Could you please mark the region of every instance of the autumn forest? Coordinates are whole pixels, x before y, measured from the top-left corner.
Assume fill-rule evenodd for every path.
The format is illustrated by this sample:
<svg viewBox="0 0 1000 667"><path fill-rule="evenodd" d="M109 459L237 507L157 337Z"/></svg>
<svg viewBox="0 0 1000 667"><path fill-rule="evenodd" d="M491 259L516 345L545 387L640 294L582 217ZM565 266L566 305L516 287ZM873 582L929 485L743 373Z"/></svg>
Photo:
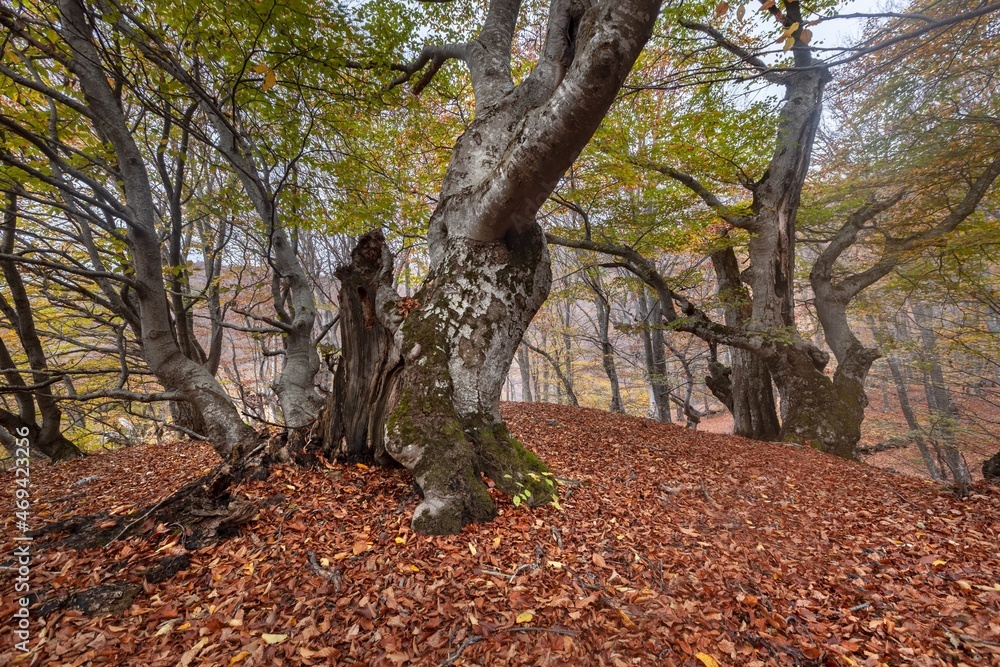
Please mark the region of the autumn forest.
<svg viewBox="0 0 1000 667"><path fill-rule="evenodd" d="M781 666L1000 665L1000 77L1000 5L986 0L706 0L397 0L391 2L0 0L0 501L5 505L0 606L0 663L33 665L568 665Z"/></svg>

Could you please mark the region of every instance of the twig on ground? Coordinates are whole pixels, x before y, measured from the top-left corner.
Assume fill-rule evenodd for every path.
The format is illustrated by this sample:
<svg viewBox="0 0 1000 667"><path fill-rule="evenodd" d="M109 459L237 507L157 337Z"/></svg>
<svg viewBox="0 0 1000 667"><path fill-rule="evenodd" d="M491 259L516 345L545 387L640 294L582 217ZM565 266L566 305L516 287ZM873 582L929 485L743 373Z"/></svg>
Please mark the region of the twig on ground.
<svg viewBox="0 0 1000 667"><path fill-rule="evenodd" d="M456 651L440 664L440 667L450 667L461 655L464 650L469 646L475 643L482 641L485 637L478 635L472 635L463 641Z"/></svg>

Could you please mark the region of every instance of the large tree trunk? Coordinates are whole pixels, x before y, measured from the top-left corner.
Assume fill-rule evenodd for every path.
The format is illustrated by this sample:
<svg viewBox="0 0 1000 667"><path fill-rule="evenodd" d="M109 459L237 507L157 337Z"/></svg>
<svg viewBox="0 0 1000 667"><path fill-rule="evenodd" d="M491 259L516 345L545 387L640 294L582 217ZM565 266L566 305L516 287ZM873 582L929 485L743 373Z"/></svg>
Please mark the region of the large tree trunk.
<svg viewBox="0 0 1000 667"><path fill-rule="evenodd" d="M341 355L336 367L332 391L318 423L323 452L328 458L385 465L393 462L385 447L385 428L389 413L394 406L402 363L397 333L402 317L397 303L399 299L393 284L393 259L380 230L363 235L352 252L350 264L339 267L334 275L340 280L339 301L340 313Z"/></svg>
<svg viewBox="0 0 1000 667"><path fill-rule="evenodd" d="M416 298L421 305L403 323L403 350L406 358L399 401L388 423L387 451L413 472L425 498L414 514L413 526L422 533L454 533L470 522L490 520L497 510L480 475L485 472L504 492L533 504L549 501L555 486L544 465L508 434L499 411L500 392L521 337L547 295L551 279L548 254L540 228L534 224L523 233L511 233L504 241L488 242L451 238Z"/></svg>
<svg viewBox="0 0 1000 667"><path fill-rule="evenodd" d="M780 440L781 429L777 414L770 372L764 360L747 350L731 347L731 365L728 369L714 358L709 363L710 374L705 380L710 391L727 406L733 417L735 435L766 441ZM719 297L724 305L724 317L726 325L735 329L744 327L752 313L752 298L740 279L739 265L734 251L730 247L713 253L711 257L717 280Z"/></svg>
<svg viewBox="0 0 1000 667"><path fill-rule="evenodd" d="M826 355L808 345L777 344L765 352L771 371L782 397L782 419L781 439L786 442L797 442L849 460L857 460L856 446L861 436L861 426L868 401L864 388L864 379L871 365L879 355L876 351L859 346L844 357L831 377L824 372L827 362Z"/></svg>
<svg viewBox="0 0 1000 667"><path fill-rule="evenodd" d="M530 321L548 294L551 278L547 248L536 215L601 122L650 34L659 12L659 0L606 0L594 3L552 0L546 34L536 67L516 86L510 69L511 45L521 4L515 0L491 0L481 34L467 44L428 47L413 66L401 67L407 78L431 61L430 77L449 58L463 58L470 70L476 106L476 117L457 142L429 226L430 271L416 297L421 307L409 315L402 326L404 365L399 402L388 419L386 447L390 454L413 472L425 495L412 520L418 532L455 533L469 522L491 519L497 510L480 473L487 473L501 490L533 505L551 499L555 484L544 465L508 434L499 412L500 392L516 349Z"/></svg>

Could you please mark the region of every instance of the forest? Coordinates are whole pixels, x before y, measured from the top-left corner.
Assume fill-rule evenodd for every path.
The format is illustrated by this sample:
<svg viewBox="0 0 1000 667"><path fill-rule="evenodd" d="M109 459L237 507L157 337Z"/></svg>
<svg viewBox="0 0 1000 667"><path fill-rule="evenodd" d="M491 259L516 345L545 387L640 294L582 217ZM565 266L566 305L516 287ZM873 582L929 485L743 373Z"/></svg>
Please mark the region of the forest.
<svg viewBox="0 0 1000 667"><path fill-rule="evenodd" d="M2 662L14 664L190 664L945 665L1000 664L1000 89L1000 4L984 0L610 0L176 1L0 0L0 493L5 511Z"/></svg>

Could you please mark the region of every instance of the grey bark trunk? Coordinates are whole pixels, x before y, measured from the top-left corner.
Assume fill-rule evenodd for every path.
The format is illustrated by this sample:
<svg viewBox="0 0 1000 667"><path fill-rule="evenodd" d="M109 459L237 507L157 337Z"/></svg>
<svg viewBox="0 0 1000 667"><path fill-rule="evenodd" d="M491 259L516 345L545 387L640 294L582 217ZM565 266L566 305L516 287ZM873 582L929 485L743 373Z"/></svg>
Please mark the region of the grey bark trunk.
<svg viewBox="0 0 1000 667"><path fill-rule="evenodd" d="M509 435L499 414L500 390L527 325L548 294L551 278L546 240L536 220L537 213L596 130L653 30L660 6L658 0L625 0L590 3L552 1L546 34L537 65L521 83L514 85L511 70L511 47L521 3L492 0L481 34L470 43L429 49L439 67L445 58L462 57L471 71L477 116L456 144L429 227L430 271L416 298L422 305L407 317L401 329L405 362L399 400L388 421L386 451L413 472L425 495L413 518L414 529L428 533L457 533L466 523L491 519L497 510L480 473L488 474L501 490L530 505L550 500L555 486L546 466Z"/></svg>
<svg viewBox="0 0 1000 667"><path fill-rule="evenodd" d="M528 350L526 346L522 345L518 350L517 357L520 374L521 384L521 400L525 402L533 402L532 391L532 377Z"/></svg>
<svg viewBox="0 0 1000 667"><path fill-rule="evenodd" d="M155 224L155 211L150 183L141 152L136 145L101 63L101 57L93 43L91 32L83 6L79 0L60 0L59 5L65 38L72 51L67 65L77 77L98 131L109 141L117 156L127 200L128 240L135 269L142 333L142 350L150 369L165 388L179 392L199 407L206 424L206 435L221 457L239 459L256 439L256 433L243 422L231 399L208 371L182 354L173 335L164 282L159 240Z"/></svg>
<svg viewBox="0 0 1000 667"><path fill-rule="evenodd" d="M897 398L912 438L916 444L930 476L935 481L943 481L943 477L926 441L923 436L920 426L910 402L906 381L895 358L889 355L886 360L896 388Z"/></svg>
<svg viewBox="0 0 1000 667"><path fill-rule="evenodd" d="M0 309L13 327L24 351L31 371L31 379L37 388L20 396L21 415L35 431L32 435L33 444L52 460L65 460L83 456L82 451L61 434L62 413L51 390L51 376L48 370L46 355L34 324L34 318L26 288L17 267L13 261L1 260L0 267L13 302L9 304L0 294ZM10 194L7 199L3 221L3 235L0 241L0 251L11 256L14 252L16 226L18 213L16 195ZM0 362L4 369L10 369L14 377L20 379L14 370L15 366L7 349L0 341ZM38 409L38 413L41 417L41 425L37 426L34 404ZM31 404L30 415L26 408Z"/></svg>
<svg viewBox="0 0 1000 667"><path fill-rule="evenodd" d="M497 510L479 473L485 473L504 491L532 503L547 502L554 488L543 464L508 435L498 410L503 383L523 333L547 295L551 279L547 249L540 229L536 224L521 234L511 234L503 241L489 243L452 238L416 297L421 306L407 317L402 328L405 362L399 401L388 422L386 448L390 455L412 471L425 496L413 517L413 525L419 532L454 533L470 522L490 520Z"/></svg>
<svg viewBox="0 0 1000 667"><path fill-rule="evenodd" d="M666 376L667 370L666 366L665 343L661 326L661 313L659 301L650 297L644 289L636 295L639 319L642 324L642 333L647 380L652 398L652 417L658 421L666 423L672 423L670 408L670 392Z"/></svg>
<svg viewBox="0 0 1000 667"><path fill-rule="evenodd" d="M956 429L958 425L959 414L945 379L936 340L937 336L933 328L932 313L926 305L918 302L912 308L914 319L919 328L923 359L929 375L926 388L931 419L930 437L940 443L943 453L944 461L954 483L962 490L966 490L972 479L964 458L957 445Z"/></svg>
<svg viewBox="0 0 1000 667"><path fill-rule="evenodd" d="M617 413L625 413L624 406L621 394L620 385L615 362L614 350L610 338L610 327L611 311L610 304L596 277L592 282L591 287L595 294L595 305L597 312L597 321L602 357L602 365L610 383L611 397L609 411Z"/></svg>
<svg viewBox="0 0 1000 667"><path fill-rule="evenodd" d="M728 369L714 358L709 362L710 375L704 379L709 389L729 410L733 417L735 435L766 441L774 441L780 439L781 432L774 397L771 375L764 360L747 350L730 347L731 365ZM727 326L737 329L745 327L752 314L752 299L740 278L739 266L735 253L730 247L716 252L711 257L718 284L718 294L724 306L724 320Z"/></svg>

